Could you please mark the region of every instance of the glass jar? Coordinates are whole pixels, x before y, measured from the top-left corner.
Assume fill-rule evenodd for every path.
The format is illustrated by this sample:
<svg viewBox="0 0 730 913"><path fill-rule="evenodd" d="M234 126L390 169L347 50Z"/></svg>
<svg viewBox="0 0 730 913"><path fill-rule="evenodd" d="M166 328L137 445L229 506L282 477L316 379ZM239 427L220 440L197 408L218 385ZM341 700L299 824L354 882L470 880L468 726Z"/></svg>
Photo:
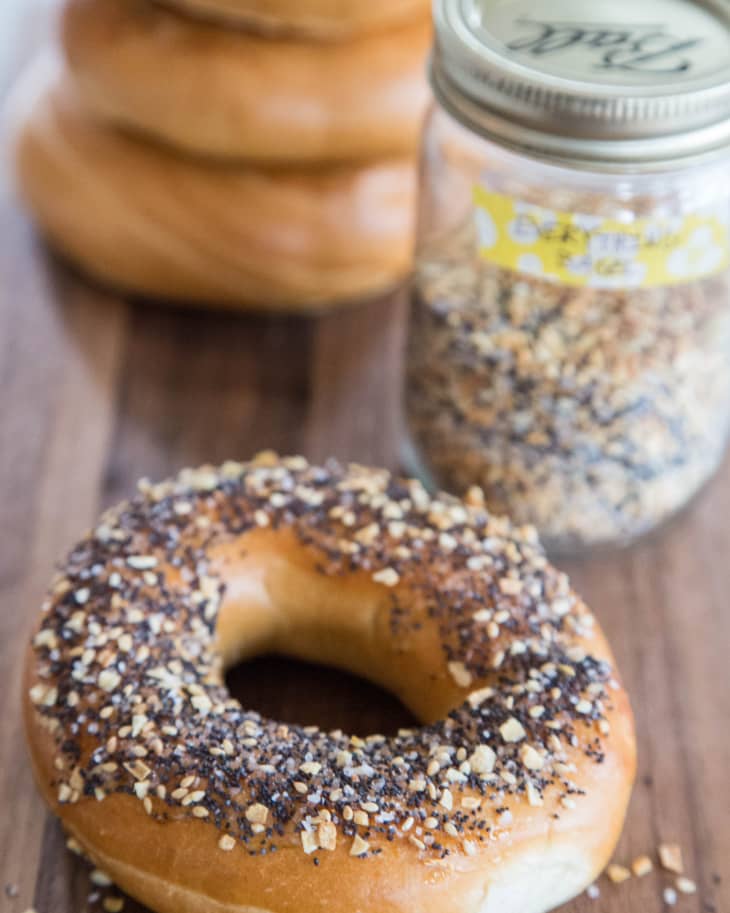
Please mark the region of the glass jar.
<svg viewBox="0 0 730 913"><path fill-rule="evenodd" d="M552 553L574 553L595 545L624 544L661 523L686 504L719 465L730 431L730 29L721 16L682 0L651 0L651 10L626 0L580 6L580 24L575 0L557 0L538 24L529 13L534 0L436 0L437 43L431 73L437 101L426 123L422 156L420 209L407 362L406 402L410 460L427 482L459 492L479 484L492 510L509 513L517 522L534 524ZM628 63L659 59L664 73L635 73ZM645 20L670 24L641 45ZM662 56L656 48L670 46L674 26L684 38ZM690 39L702 33L703 58ZM563 55L550 53L550 41Z"/></svg>

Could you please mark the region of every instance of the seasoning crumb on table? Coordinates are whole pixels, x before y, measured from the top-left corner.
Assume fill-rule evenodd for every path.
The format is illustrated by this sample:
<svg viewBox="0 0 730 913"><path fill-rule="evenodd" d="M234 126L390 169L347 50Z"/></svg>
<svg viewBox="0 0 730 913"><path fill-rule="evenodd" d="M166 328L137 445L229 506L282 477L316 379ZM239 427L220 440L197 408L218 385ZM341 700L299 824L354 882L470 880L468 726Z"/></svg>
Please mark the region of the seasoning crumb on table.
<svg viewBox="0 0 730 913"><path fill-rule="evenodd" d="M619 884L627 880L631 877L631 872L624 866L616 864L611 864L606 868L606 873L610 881L616 884Z"/></svg>
<svg viewBox="0 0 730 913"><path fill-rule="evenodd" d="M662 866L665 870L681 875L684 871L682 854L681 849L677 843L661 843L658 848L659 859Z"/></svg>
<svg viewBox="0 0 730 913"><path fill-rule="evenodd" d="M681 875L676 881L676 887L681 893L688 894L695 894L697 889L695 882L688 878Z"/></svg>
<svg viewBox="0 0 730 913"><path fill-rule="evenodd" d="M653 864L649 856L645 855L640 855L631 863L631 870L636 877L642 877L650 873L653 869Z"/></svg>

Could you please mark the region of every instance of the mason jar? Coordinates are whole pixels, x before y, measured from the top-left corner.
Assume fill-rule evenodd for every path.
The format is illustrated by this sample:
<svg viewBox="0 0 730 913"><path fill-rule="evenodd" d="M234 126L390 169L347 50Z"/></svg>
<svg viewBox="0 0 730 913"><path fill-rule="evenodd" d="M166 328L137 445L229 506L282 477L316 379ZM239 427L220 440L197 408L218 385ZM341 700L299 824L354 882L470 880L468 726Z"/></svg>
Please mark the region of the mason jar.
<svg viewBox="0 0 730 913"><path fill-rule="evenodd" d="M406 401L409 461L428 483L458 492L480 485L490 508L536 526L549 551L570 554L598 545L627 543L663 522L686 504L715 470L723 456L730 428L730 28L727 4L683 0L560 0L540 5L531 0L435 0L436 43L430 72L436 100L425 125L420 177L420 207L407 360Z"/></svg>

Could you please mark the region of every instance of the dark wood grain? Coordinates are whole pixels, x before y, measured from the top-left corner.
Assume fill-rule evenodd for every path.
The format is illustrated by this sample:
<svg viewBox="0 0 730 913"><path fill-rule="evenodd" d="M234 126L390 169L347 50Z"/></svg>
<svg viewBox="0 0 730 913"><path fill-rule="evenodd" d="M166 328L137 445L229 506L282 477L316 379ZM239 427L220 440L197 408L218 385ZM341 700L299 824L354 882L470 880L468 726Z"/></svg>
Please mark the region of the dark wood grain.
<svg viewBox="0 0 730 913"><path fill-rule="evenodd" d="M402 294L336 315L309 320L171 310L148 302L130 303L86 283L46 254L13 198L4 174L0 179L0 514L5 534L0 552L0 713L4 727L0 747L0 912L21 913L33 904L39 913L79 913L88 908L89 881L82 863L66 851L59 826L45 814L31 784L19 715L20 671L25 642L54 563L103 506L131 493L138 476L162 477L184 465L246 457L262 447L301 453L318 460L331 456L397 466L400 434L399 392L406 309ZM730 464L726 465L689 512L661 534L631 550L566 566L609 633L634 704L640 741L640 773L618 859L625 862L667 840L678 840L699 890L695 897L680 897L677 909L691 913L730 912L730 607ZM279 659L261 659L231 674L231 687L253 706L287 720L347 727L358 733L397 728L406 713L388 695L341 674ZM617 887L603 880L599 902L580 897L565 909L576 913L660 913L662 887L671 881L656 873ZM0 30L16 28L17 41L0 61L0 99L24 55L46 28L48 3L0 4ZM15 898L1 890L6 883L18 889Z"/></svg>

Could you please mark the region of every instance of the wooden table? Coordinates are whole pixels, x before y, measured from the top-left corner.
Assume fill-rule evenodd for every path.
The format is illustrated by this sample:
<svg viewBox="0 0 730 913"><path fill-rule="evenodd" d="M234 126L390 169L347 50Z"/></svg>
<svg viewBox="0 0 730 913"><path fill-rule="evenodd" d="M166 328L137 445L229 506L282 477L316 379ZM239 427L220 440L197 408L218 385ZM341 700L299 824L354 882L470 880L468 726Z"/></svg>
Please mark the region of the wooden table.
<svg viewBox="0 0 730 913"><path fill-rule="evenodd" d="M315 320L275 319L172 310L148 303L132 303L85 283L47 255L4 181L0 181L0 514L6 534L0 551L0 708L4 731L0 746L0 912L21 913L33 905L40 913L83 913L90 887L85 867L65 850L59 826L46 815L31 783L19 714L21 653L54 563L104 506L129 494L140 475L160 478L182 466L248 456L262 447L302 453L317 461L329 455L395 467L398 463L400 363L406 303L397 295L368 307ZM625 833L615 858L625 862L654 849L660 840L678 840L684 851L687 871L699 884L696 896L679 896L678 911L730 912L730 529L730 462L688 513L661 535L633 550L594 559L567 569L608 630L634 703L640 742L640 771ZM349 726L359 734L396 726L406 712L378 690L330 671L263 659L232 676L232 689L256 708L292 721ZM19 40L0 43L0 94L45 28L47 2L26 0L0 9L0 36L14 29ZM661 890L672 881L657 873L616 886L602 878L600 901L578 898L567 910L653 913L662 909ZM307 707L297 698L306 677Z"/></svg>

